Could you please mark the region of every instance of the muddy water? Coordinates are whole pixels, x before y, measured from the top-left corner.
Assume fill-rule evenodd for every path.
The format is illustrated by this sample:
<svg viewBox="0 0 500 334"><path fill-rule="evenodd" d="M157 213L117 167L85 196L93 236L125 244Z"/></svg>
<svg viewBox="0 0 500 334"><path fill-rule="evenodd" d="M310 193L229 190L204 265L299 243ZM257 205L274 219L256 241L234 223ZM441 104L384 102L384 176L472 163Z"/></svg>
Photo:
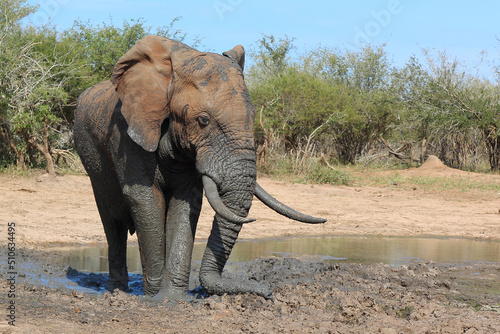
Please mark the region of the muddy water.
<svg viewBox="0 0 500 334"><path fill-rule="evenodd" d="M337 236L333 237L308 237L245 241L241 240L235 245L229 261L234 263L247 261L258 258L274 256L281 257L313 257L326 262L343 262L368 264L375 263L384 263L394 266L406 265L412 260L418 260L444 262L500 262L500 242L481 241L459 238L415 238L381 237ZM107 256L107 247L78 247L64 250L66 254L63 261L73 268L81 272L103 273L108 271ZM129 273L141 273L141 267L138 246L130 245L127 253ZM195 244L193 255L194 267L199 266L206 244L201 242Z"/></svg>

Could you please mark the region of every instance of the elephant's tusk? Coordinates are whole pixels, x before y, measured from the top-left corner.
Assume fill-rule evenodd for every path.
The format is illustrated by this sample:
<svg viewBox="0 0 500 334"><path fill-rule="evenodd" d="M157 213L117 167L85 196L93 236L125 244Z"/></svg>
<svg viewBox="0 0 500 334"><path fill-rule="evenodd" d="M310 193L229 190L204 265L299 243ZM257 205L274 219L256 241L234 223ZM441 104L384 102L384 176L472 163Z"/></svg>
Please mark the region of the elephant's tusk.
<svg viewBox="0 0 500 334"><path fill-rule="evenodd" d="M226 207L222 201L219 195L218 191L217 186L213 180L209 176L202 176L203 186L205 190L205 194L207 198L209 203L216 213L223 218L232 222L241 224L255 221L255 219L242 217L235 214Z"/></svg>
<svg viewBox="0 0 500 334"><path fill-rule="evenodd" d="M285 216L291 219L306 223L314 224L325 223L327 220L323 218L319 218L304 214L293 209L283 204L273 197L268 193L258 184L256 184L255 191L255 196L266 205L272 209L280 214Z"/></svg>

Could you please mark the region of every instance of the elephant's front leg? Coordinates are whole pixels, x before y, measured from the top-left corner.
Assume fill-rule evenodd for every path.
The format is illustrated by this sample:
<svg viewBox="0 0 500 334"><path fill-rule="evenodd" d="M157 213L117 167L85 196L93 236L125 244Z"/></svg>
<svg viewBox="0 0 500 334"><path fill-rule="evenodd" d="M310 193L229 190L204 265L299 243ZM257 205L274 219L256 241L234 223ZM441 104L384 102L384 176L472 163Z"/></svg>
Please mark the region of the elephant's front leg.
<svg viewBox="0 0 500 334"><path fill-rule="evenodd" d="M141 261L143 272L143 288L145 296L153 296L158 293L161 287L162 276L165 257L165 214L166 210L163 192L154 185L143 185L137 184L124 187L124 194L129 206L134 222L138 239Z"/></svg>
<svg viewBox="0 0 500 334"><path fill-rule="evenodd" d="M162 287L158 297L173 300L184 299L187 295L191 266L191 262L194 239L202 203L203 191L201 180L196 179L183 185L174 191L170 200L168 207L166 222L166 250L165 263Z"/></svg>

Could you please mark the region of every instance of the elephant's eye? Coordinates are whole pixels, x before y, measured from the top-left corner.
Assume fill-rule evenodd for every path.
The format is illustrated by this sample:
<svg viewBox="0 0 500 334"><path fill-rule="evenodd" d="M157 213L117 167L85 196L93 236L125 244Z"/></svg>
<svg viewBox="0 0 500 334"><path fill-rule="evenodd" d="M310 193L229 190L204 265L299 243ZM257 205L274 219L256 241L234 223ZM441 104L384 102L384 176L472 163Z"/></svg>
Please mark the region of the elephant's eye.
<svg viewBox="0 0 500 334"><path fill-rule="evenodd" d="M199 116L197 119L198 122L201 127L203 128L209 125L210 121L210 118L207 116Z"/></svg>

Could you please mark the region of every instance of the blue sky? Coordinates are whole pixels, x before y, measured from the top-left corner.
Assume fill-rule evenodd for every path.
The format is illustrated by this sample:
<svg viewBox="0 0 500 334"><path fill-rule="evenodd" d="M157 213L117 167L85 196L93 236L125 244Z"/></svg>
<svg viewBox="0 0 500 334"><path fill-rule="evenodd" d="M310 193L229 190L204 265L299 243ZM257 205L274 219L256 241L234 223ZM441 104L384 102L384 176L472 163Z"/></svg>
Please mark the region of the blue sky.
<svg viewBox="0 0 500 334"><path fill-rule="evenodd" d="M295 38L296 51L300 53L316 48L318 45L356 50L361 43L367 42L373 45L385 43L389 58L400 67L414 54L422 58L421 48L444 50L452 57L456 57L471 68L478 65L483 50L487 53L486 61L478 73L492 79L490 64L500 64L500 1L492 0L465 1L461 0L359 0L326 1L312 0L307 1L289 0L285 1L259 0L187 0L181 1L139 0L31 0L27 3L40 5L39 11L29 19L34 24L44 24L48 21L60 29L67 29L78 19L96 24L104 22L121 26L124 20L143 19L149 27L167 26L175 17L183 17L174 25L192 37L199 36L207 49L217 52L223 52L240 43L249 49L263 34L272 34L278 37L288 36Z"/></svg>

